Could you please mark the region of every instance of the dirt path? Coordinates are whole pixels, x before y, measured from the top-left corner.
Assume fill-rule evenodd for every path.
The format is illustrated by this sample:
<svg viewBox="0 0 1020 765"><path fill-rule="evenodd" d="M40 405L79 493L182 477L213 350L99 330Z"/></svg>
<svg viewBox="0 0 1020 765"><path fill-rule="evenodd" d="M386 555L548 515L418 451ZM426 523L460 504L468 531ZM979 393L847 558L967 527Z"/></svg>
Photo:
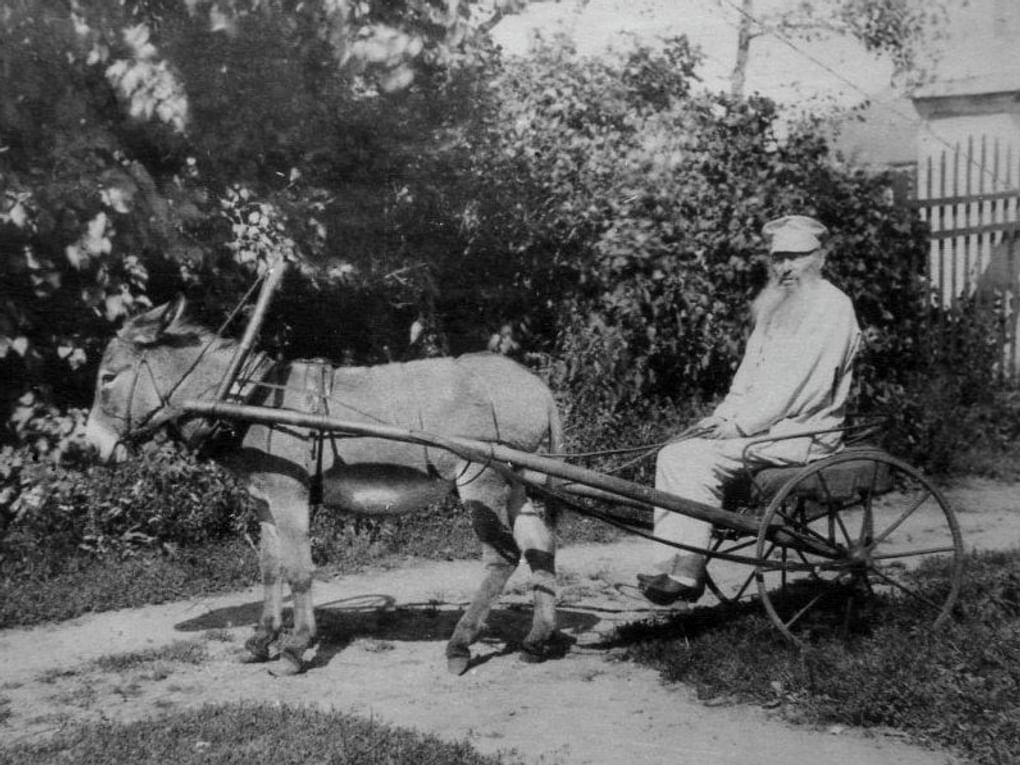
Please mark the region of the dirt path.
<svg viewBox="0 0 1020 765"><path fill-rule="evenodd" d="M614 591L612 582L628 582L647 565L644 543L630 540L611 545L567 547L560 552L561 628L578 641L565 658L539 665L524 664L505 650L506 640L520 639L531 616L523 594L524 577L516 576L490 623L490 637L475 648L481 660L462 678L446 674L443 645L480 574L477 562L421 563L399 570L377 570L317 584L324 644L309 673L295 678L276 679L261 665L241 664L242 644L258 611L259 593L254 589L226 596L89 616L54 626L0 631L0 701L7 699L8 720L0 727L0 743L24 740L56 731L70 720L134 719L211 702L240 701L312 703L434 733L450 740L468 739L482 751L516 750L526 762L565 765L631 763L759 763L823 762L838 765L926 765L955 762L949 755L910 745L900 737L850 729L817 730L789 725L767 710L748 706L711 707L698 701L689 687L664 687L654 671L620 661L599 644L617 625L655 614ZM982 550L1020 545L1020 487L988 482L970 482L951 491L968 546ZM160 648L182 640L204 645L207 656L194 664L166 659L101 669L89 662L124 653Z"/></svg>

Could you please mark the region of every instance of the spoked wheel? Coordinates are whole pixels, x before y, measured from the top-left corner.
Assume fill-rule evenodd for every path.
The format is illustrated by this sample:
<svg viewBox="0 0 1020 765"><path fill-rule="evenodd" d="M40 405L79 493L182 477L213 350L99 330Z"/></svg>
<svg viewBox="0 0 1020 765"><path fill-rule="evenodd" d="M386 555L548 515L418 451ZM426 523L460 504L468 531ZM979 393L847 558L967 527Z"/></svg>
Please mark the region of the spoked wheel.
<svg viewBox="0 0 1020 765"><path fill-rule="evenodd" d="M728 533L716 526L710 548L710 553L722 553L730 555L739 555L750 556L753 552L756 541L756 536L737 533ZM753 592L754 571L742 577L739 586L735 584L724 588L711 576L711 571L707 570L705 574L705 583L708 590L712 592L720 603L727 605L735 604Z"/></svg>
<svg viewBox="0 0 1020 765"><path fill-rule="evenodd" d="M936 627L944 623L957 599L962 579L963 543L954 512L940 492L914 468L878 449L852 449L810 464L784 484L770 502L763 516L756 547L758 562L755 573L760 598L770 618L787 638L801 645L814 634L835 628L845 634L852 630L864 611L883 599L895 598L898 605L915 607ZM913 572L923 560L943 556L949 573L946 583L923 585Z"/></svg>

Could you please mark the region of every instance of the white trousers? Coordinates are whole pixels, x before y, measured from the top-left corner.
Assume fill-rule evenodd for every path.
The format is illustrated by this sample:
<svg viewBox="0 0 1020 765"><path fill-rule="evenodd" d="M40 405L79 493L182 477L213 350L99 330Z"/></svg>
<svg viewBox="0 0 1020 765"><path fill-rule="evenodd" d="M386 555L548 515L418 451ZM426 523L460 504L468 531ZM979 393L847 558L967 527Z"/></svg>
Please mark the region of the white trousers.
<svg viewBox="0 0 1020 765"><path fill-rule="evenodd" d="M724 487L744 470L743 450L752 439L745 438L717 439L694 438L668 444L657 455L655 488L680 497L715 507L721 507ZM684 514L656 507L654 514L654 535L662 539L707 550L710 542L712 525ZM654 542L653 556L658 570L690 583L700 581L704 573L705 555L683 551L665 544ZM749 458L752 468L774 465L794 465L803 463L806 453L804 440L791 441L766 444L752 448Z"/></svg>

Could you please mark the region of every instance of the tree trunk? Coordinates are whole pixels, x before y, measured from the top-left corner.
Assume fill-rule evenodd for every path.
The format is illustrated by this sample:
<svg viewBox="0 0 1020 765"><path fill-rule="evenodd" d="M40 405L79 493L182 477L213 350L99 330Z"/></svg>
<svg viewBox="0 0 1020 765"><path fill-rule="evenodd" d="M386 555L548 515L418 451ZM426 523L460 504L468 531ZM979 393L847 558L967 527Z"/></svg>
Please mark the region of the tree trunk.
<svg viewBox="0 0 1020 765"><path fill-rule="evenodd" d="M744 91L750 44L754 36L752 32L753 18L753 0L742 0L740 11L736 60L731 75L731 95L738 99L744 95Z"/></svg>

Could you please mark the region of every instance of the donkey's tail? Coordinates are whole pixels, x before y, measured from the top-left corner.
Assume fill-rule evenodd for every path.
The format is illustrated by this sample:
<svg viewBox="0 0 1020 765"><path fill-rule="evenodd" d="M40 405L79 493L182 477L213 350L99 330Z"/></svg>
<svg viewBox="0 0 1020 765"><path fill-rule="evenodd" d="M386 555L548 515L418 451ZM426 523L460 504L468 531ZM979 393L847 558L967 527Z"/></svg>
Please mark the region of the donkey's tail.
<svg viewBox="0 0 1020 765"><path fill-rule="evenodd" d="M553 455L561 455L565 453L564 433L562 419L560 412L554 397L550 396L550 402L548 408L548 454ZM549 475L546 482L546 486L549 490L549 494L545 495L546 516L549 527L555 527L562 508L562 503L556 499L556 495L562 487L563 479Z"/></svg>

